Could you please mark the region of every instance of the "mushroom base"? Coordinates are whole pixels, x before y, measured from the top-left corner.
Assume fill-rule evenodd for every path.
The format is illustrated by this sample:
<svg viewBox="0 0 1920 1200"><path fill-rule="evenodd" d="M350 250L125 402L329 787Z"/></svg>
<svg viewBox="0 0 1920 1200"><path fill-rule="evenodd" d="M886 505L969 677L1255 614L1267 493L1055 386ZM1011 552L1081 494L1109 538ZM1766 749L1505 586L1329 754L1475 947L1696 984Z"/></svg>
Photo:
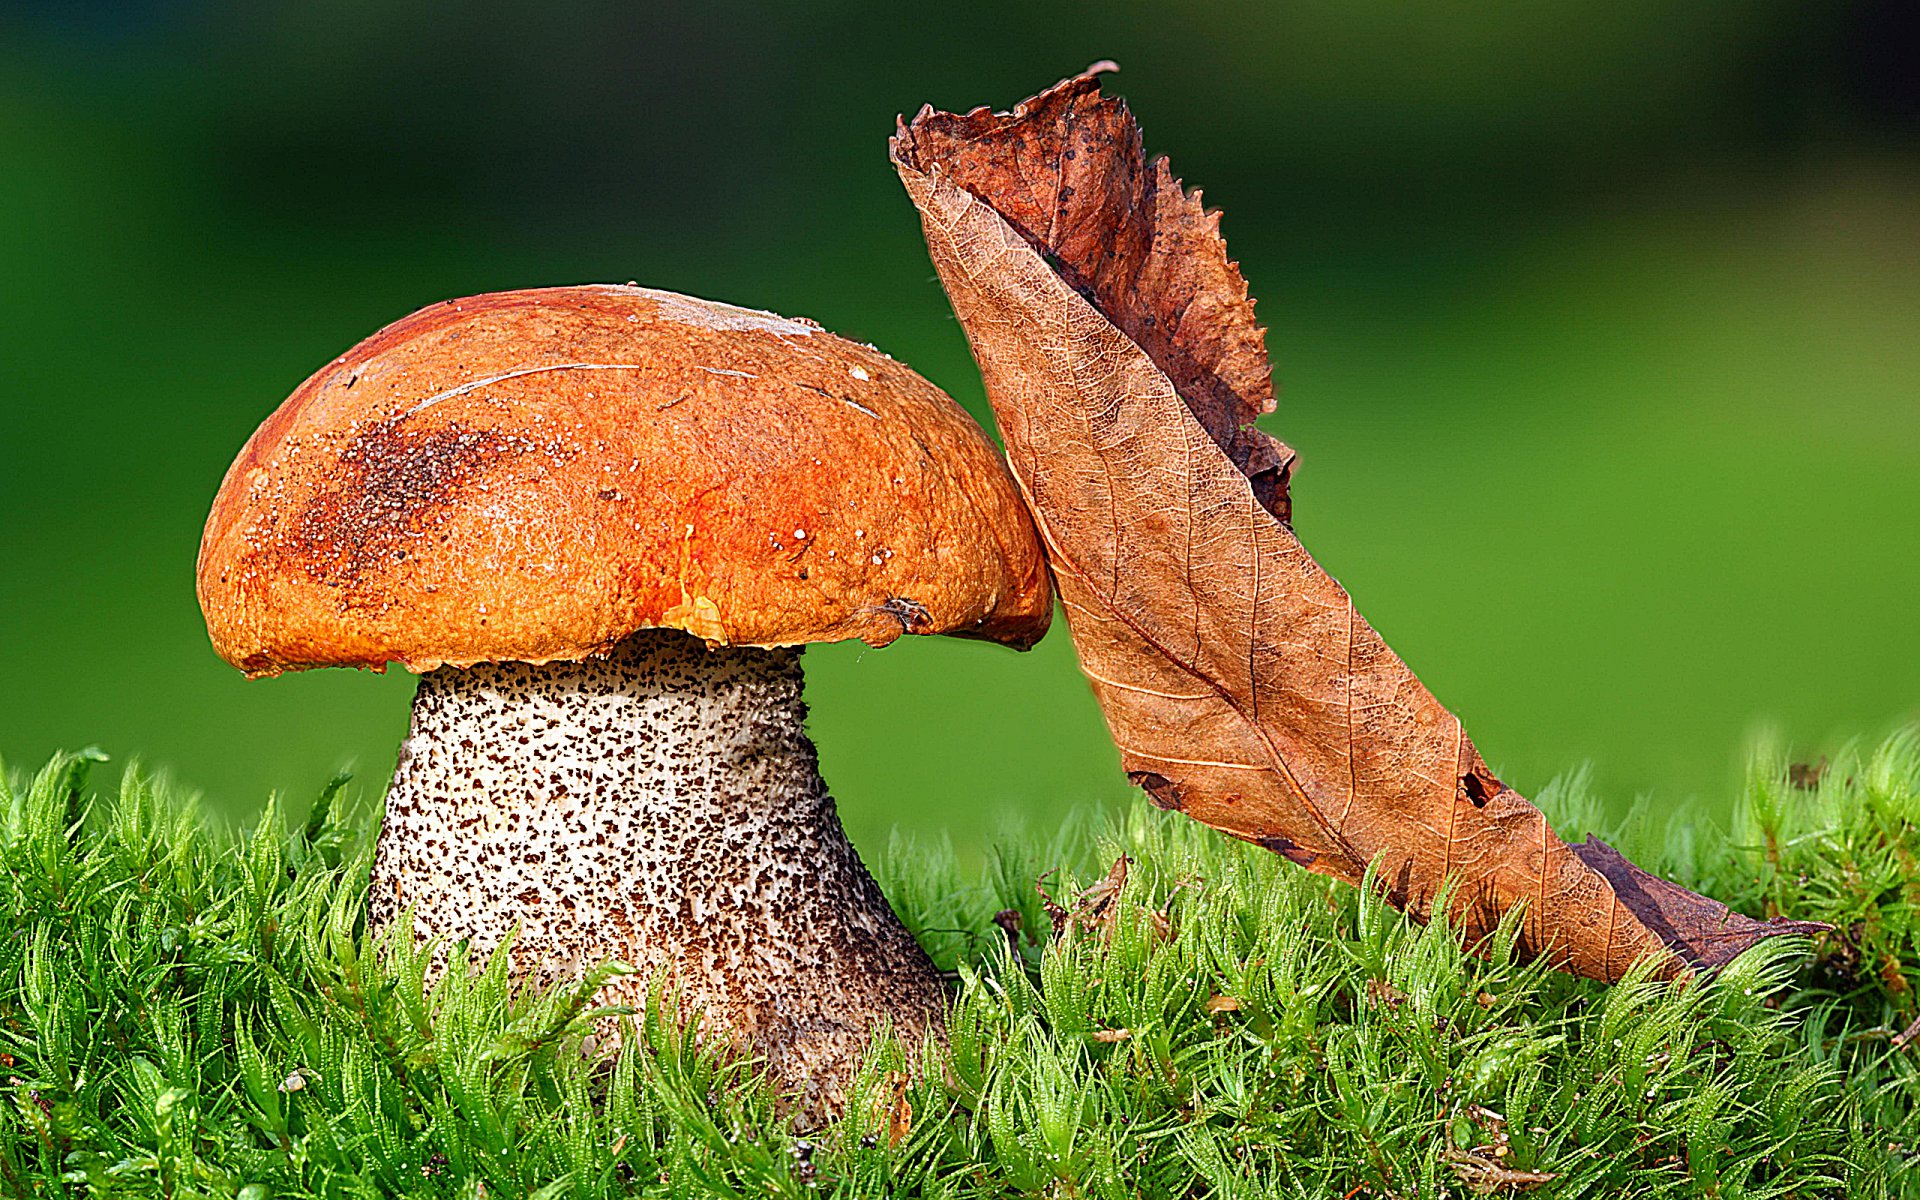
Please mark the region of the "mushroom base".
<svg viewBox="0 0 1920 1200"><path fill-rule="evenodd" d="M910 1040L941 1027L945 992L930 960L898 920L845 836L806 732L799 649L715 648L677 631L646 631L620 644L606 659L538 665L511 663L436 670L422 677L387 803L373 869L370 923L382 930L410 909L417 938L469 939L476 958L493 950L517 923L512 961L518 979L543 984L578 978L601 961L619 958L638 969L606 985L600 1001L644 1006L651 978L662 973L684 1011L763 1062L804 1116L835 1116L868 1042L884 1022ZM444 944L432 970L445 968Z"/></svg>

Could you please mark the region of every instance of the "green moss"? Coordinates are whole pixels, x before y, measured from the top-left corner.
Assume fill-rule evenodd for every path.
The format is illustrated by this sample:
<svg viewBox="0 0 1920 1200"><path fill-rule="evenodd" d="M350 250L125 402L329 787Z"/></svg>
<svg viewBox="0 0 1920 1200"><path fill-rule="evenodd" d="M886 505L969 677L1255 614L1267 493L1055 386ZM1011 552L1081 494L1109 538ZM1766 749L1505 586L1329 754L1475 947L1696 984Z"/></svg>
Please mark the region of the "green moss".
<svg viewBox="0 0 1920 1200"><path fill-rule="evenodd" d="M369 822L340 816L337 783L298 830L270 811L249 836L220 833L170 790L133 771L110 796L87 790L94 755L68 756L0 789L0 1194L62 1196L708 1195L1430 1196L1471 1194L1916 1195L1920 1047L1897 1047L1920 979L1920 744L1911 733L1831 764L1814 787L1794 786L1778 753L1758 756L1734 836L1639 815L1624 832L1630 850L1746 910L1826 919L1838 932L1820 943L1770 942L1712 980L1670 985L1636 977L1611 990L1508 962L1503 939L1485 959L1465 952L1447 927L1416 928L1371 898L1142 805L1122 825L1006 839L983 874L963 877L951 852L896 844L883 875L907 922L960 982L947 1052L879 1043L845 1122L805 1139L783 1125L749 1065L709 1058L653 1010L611 1068L594 1068L578 1051L596 1016L592 985L515 998L499 955L429 991L411 947L369 944L361 925ZM1557 816L1592 811L1576 778L1546 797ZM1121 853L1132 859L1125 887L1103 908L1098 884Z"/></svg>

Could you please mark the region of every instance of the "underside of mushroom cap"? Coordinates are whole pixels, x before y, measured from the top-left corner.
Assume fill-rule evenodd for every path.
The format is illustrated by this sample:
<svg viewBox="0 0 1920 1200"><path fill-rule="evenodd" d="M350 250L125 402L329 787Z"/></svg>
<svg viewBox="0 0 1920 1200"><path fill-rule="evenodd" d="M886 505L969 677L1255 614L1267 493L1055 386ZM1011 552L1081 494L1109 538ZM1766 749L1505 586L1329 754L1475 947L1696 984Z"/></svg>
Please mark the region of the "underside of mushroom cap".
<svg viewBox="0 0 1920 1200"><path fill-rule="evenodd" d="M433 305L382 330L312 376L255 432L229 471L206 524L197 587L216 651L252 676L319 666L430 668L500 661L545 662L598 655L641 628L678 628L715 644L774 646L858 638L879 646L905 633L953 633L1028 647L1045 632L1053 601L1039 541L996 448L964 410L902 363L805 322L634 286L602 285L498 293Z"/></svg>

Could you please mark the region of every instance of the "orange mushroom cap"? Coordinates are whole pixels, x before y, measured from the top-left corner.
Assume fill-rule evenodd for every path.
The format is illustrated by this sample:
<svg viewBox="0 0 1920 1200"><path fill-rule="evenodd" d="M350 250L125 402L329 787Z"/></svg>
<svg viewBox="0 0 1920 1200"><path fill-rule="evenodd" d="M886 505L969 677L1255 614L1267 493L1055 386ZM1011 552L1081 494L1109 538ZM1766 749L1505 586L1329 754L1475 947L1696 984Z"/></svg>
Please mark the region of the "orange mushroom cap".
<svg viewBox="0 0 1920 1200"><path fill-rule="evenodd" d="M805 322L640 287L604 285L501 292L433 305L386 327L313 375L259 427L228 471L204 530L197 588L215 650L251 676L319 666L408 667L581 659L604 651L641 628L678 628L717 644L772 646L859 638L880 646L905 633L953 633L1028 647L1045 634L1053 599L1039 539L995 446L960 406L902 363Z"/></svg>

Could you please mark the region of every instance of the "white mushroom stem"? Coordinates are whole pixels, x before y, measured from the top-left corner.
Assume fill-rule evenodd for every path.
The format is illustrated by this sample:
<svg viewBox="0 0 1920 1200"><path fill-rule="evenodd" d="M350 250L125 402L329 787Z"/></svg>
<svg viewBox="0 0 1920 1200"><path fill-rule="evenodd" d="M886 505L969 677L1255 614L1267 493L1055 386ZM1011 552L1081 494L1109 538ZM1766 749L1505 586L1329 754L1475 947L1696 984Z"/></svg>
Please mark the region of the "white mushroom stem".
<svg viewBox="0 0 1920 1200"><path fill-rule="evenodd" d="M422 677L390 793L373 869L371 923L381 930L411 908L417 937L470 940L477 961L518 925L513 955L517 977L543 983L576 977L608 958L639 968L602 992L604 1002L644 1005L650 977L663 971L683 1008L764 1061L775 1080L797 1091L800 1111L829 1116L878 1026L886 1022L908 1038L940 1025L944 992L931 962L900 923L844 835L806 733L799 649L708 648L678 631L644 631L603 659L542 665L511 663L434 671Z"/></svg>

